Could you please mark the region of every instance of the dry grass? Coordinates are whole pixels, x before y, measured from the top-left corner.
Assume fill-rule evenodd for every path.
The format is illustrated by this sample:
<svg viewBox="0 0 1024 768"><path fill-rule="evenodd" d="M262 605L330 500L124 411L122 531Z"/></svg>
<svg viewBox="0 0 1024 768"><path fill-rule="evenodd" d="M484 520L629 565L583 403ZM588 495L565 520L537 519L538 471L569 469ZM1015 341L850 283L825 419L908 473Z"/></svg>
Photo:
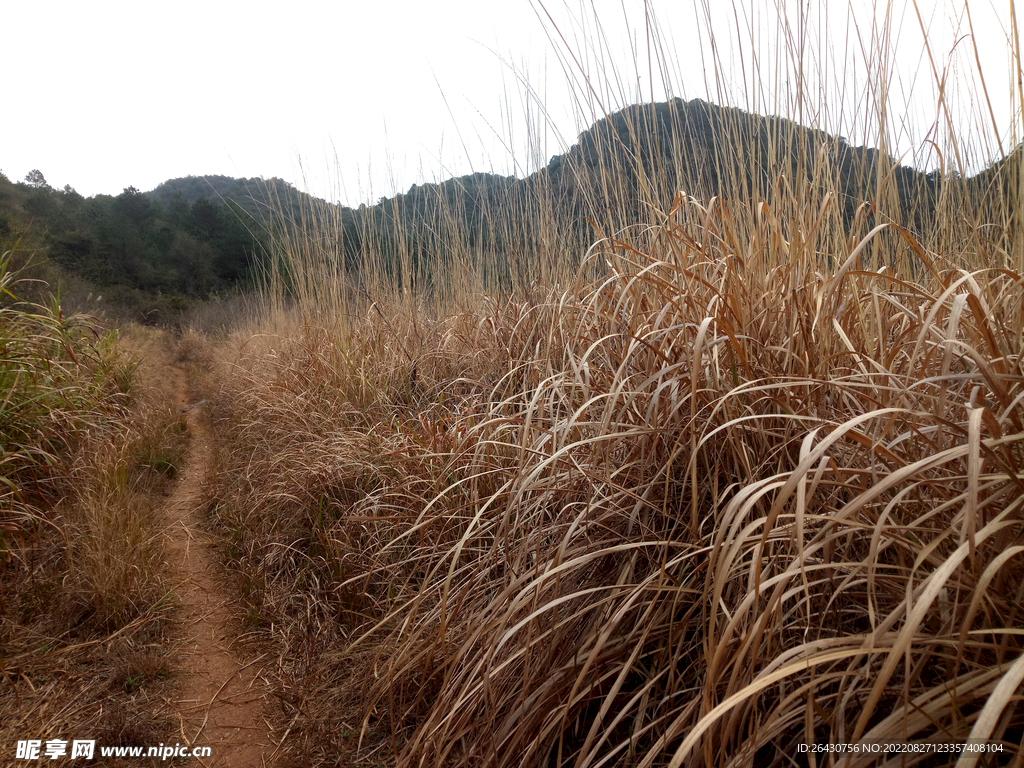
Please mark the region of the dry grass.
<svg viewBox="0 0 1024 768"><path fill-rule="evenodd" d="M223 440L213 513L239 571L254 628L281 648L281 704L290 720L286 749L305 764L332 764L341 758L401 765L830 765L796 750L807 742L985 742L1002 744L999 765L1021 759L1024 603L1024 284L1017 190L1022 170L1012 161L987 182L948 178L938 199L898 195L893 160L877 157L870 197L849 202L846 172L825 153L806 157L797 125L783 121L776 144L800 161L817 159L809 176L784 165L715 169L726 193L704 201L673 191L711 183L681 160L669 182L649 168L642 223L624 222L640 162L613 151L592 187L581 187L603 236L580 258L525 251L509 256L530 280L501 293L488 287L489 255L467 251L430 273L431 290L416 294L416 265L381 267L386 255L369 249L357 276L347 275L329 227L283 243L290 261L258 334L239 335L209 389ZM744 124L736 114L719 135L735 162L744 163ZM943 764L948 756L893 756L898 764ZM573 232L550 231L545 243L571 243ZM961 156L972 139L955 136Z"/></svg>
<svg viewBox="0 0 1024 768"><path fill-rule="evenodd" d="M244 418L230 434L239 449L228 504L255 609L264 622L283 622L302 691L333 655L375 649L366 712L387 713L387 729L406 739L401 762L517 764L612 759L659 765L698 747L706 764L746 763L761 749L790 754L803 739L964 739L1011 663L1019 657L1022 509L1021 280L1000 271L956 272L927 288L860 270L827 276L809 264L783 265L752 241L742 253L694 245L684 226L670 223L659 234L660 252L610 256L610 278L530 305L507 302L436 323L413 368L392 338L412 331L369 315L354 338L338 340L311 326L284 353L253 355L229 407ZM1011 687L1001 705L993 739L1017 740L1022 725Z"/></svg>
<svg viewBox="0 0 1024 768"><path fill-rule="evenodd" d="M16 305L0 310L4 345L0 369L7 385L3 407L4 495L0 518L0 658L4 683L0 697L0 739L9 758L18 739L94 738L107 745L159 743L172 723L159 694L172 666L161 646L166 639L167 587L160 575L162 548L152 506L183 455L185 437L180 418L140 361L114 333L102 330L90 318L64 315L56 301L52 307Z"/></svg>

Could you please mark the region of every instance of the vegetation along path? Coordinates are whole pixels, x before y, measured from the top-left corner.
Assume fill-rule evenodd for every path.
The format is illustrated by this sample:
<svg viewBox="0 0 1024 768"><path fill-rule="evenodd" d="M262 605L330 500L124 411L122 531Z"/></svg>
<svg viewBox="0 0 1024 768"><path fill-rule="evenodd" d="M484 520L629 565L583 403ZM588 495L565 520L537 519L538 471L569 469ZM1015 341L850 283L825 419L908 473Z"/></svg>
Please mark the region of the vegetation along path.
<svg viewBox="0 0 1024 768"><path fill-rule="evenodd" d="M213 539L199 526L204 487L211 462L210 441L203 421L201 404L188 402L188 390L182 370L170 367L167 374L174 377L175 397L186 418L191 438L184 469L165 509L169 538L166 549L168 566L181 612L183 635L179 666L184 670L174 709L179 713L181 742L212 749L210 759L197 759L198 764L228 768L254 768L271 764L270 728L261 717L267 685L262 673L265 656L243 660L238 648L240 622L232 607L231 591L219 573Z"/></svg>

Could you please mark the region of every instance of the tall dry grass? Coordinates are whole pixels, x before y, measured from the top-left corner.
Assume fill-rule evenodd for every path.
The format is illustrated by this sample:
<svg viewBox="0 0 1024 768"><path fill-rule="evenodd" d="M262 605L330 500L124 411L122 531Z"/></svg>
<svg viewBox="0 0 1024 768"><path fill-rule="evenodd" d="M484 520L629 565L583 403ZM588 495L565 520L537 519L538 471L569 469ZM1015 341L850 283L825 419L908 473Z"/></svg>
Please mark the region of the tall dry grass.
<svg viewBox="0 0 1024 768"><path fill-rule="evenodd" d="M600 237L587 250L570 251L581 230L543 211L558 189L543 189L510 214L495 212L495 226L520 226L511 271L530 280L489 283L501 254L473 250L469 232L457 233L449 263L391 262L370 244L350 265L334 229L321 218L282 244L287 263L260 334L241 341L213 400L225 438L214 510L240 571L254 626L282 647L281 703L290 716L288 748L307 763L329 764L345 753L407 765L819 765L834 759L799 753L805 743L988 743L1003 749L987 765L1021 760L1024 601L1024 369L1024 274L1014 155L987 175L947 174L937 192L907 183L887 152L849 152L824 133L807 134L794 119L757 124L738 110L707 111L718 151L697 157L660 150L696 128L640 107L619 112L611 130L589 134L598 161L571 164L576 192ZM951 754L857 755L851 764L946 764ZM872 104L882 150L893 127L883 80ZM824 114L822 132L837 128L807 91L789 116ZM957 135L942 150L964 159L982 139ZM763 127L770 153L759 157L751 145Z"/></svg>
<svg viewBox="0 0 1024 768"><path fill-rule="evenodd" d="M109 744L155 743L168 726L166 707L152 686L170 675L171 662L161 650L169 605L162 575L162 522L153 517L154 503L184 452L183 423L136 354L129 352L124 335L101 328L94 319L64 312L58 297L47 306L17 302L18 281L6 258L0 264L0 288L9 300L0 308L0 600L0 741L12 757L16 740L90 734Z"/></svg>

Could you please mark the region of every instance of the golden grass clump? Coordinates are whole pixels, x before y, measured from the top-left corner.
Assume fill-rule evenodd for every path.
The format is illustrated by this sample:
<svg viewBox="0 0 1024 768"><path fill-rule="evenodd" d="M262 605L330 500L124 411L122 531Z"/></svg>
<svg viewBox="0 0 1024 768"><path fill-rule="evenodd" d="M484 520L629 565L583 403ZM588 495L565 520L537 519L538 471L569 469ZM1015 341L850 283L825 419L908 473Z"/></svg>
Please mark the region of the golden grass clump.
<svg viewBox="0 0 1024 768"><path fill-rule="evenodd" d="M65 588L74 591L76 584L93 622L115 629L148 610L167 590L162 576L163 554L160 521L154 518L154 498L175 475L185 456L185 425L176 407L148 402L135 409L132 420L94 442L80 456L72 472L75 494L62 511L60 522L67 545L67 568L72 577L65 581Z"/></svg>
<svg viewBox="0 0 1024 768"><path fill-rule="evenodd" d="M338 653L375 652L364 703L402 737L401 764L526 763L743 764L814 741L990 739L1013 744L1023 731L1014 691L1020 665L1022 492L1021 278L1002 269L929 271L919 282L859 268L858 259L877 231L857 242L838 271L826 272L810 258L787 261L782 239L763 222L744 243L723 236L725 211L680 199L659 230L643 232L644 251L622 240L598 243L590 256L607 260L609 276L532 304L487 299L478 312L418 324L419 345L410 319L385 321L373 308L347 337L310 325L284 349L251 357L231 401L245 464L227 508L246 511L234 524L264 609L272 602L314 639L336 638Z"/></svg>

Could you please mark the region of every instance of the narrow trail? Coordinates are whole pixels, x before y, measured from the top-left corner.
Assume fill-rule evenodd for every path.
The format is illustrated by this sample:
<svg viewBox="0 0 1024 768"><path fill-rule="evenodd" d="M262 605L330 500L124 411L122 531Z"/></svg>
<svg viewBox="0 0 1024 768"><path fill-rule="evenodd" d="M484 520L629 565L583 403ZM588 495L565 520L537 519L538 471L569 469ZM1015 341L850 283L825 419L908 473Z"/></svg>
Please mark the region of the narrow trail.
<svg viewBox="0 0 1024 768"><path fill-rule="evenodd" d="M231 589L220 570L212 538L201 528L199 516L212 455L210 439L202 419L202 408L190 404L184 373L179 367L166 366L166 375L171 377L176 405L184 410L191 439L184 467L164 509L168 539L166 545L167 566L175 591L183 633L177 655L182 673L174 708L180 717L179 735L182 744L211 748L211 758L192 758L189 764L221 768L258 768L271 765L276 746L270 743L270 726L264 721L262 711L268 684L262 672L266 657L245 660L237 647L241 626Z"/></svg>

